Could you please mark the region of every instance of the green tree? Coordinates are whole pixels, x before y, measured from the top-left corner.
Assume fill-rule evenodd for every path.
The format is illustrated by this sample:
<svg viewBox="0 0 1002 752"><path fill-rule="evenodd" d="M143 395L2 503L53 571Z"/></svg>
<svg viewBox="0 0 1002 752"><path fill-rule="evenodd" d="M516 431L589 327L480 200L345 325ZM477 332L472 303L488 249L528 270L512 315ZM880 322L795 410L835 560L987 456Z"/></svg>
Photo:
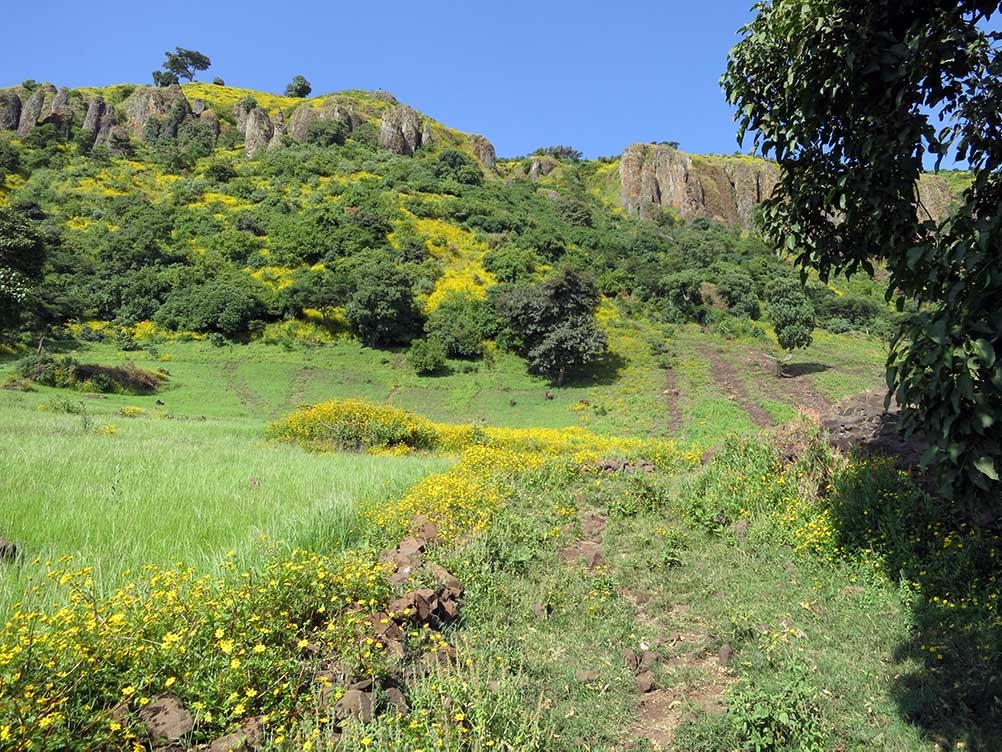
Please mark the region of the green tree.
<svg viewBox="0 0 1002 752"><path fill-rule="evenodd" d="M0 331L13 329L20 323L25 303L34 284L40 281L45 260L45 247L41 236L32 223L10 207L0 207Z"/></svg>
<svg viewBox="0 0 1002 752"><path fill-rule="evenodd" d="M174 53L165 52L165 60L163 66L164 71L168 74L173 74L176 79L186 79L190 82L194 81L195 72L207 70L211 65L209 57L197 51L176 47ZM157 82L159 86L166 84Z"/></svg>
<svg viewBox="0 0 1002 752"><path fill-rule="evenodd" d="M924 459L939 478L941 493L960 502L997 502L1001 492L999 460L1002 456L1002 301L1002 137L996 117L1002 106L1002 35L986 25L999 11L998 0L877 0L863 4L850 0L776 0L756 6L757 14L731 53L723 84L730 102L738 108L739 136L753 132L756 147L779 162L780 182L761 212L762 229L773 242L798 254L797 263L828 280L832 274L873 273L874 260L885 264L890 276L888 289L901 310L909 300L917 311L904 318L888 359L888 382L902 407L905 432L923 429L931 445ZM933 218L915 197L925 158L948 158L968 162L974 179L948 217Z"/></svg>
<svg viewBox="0 0 1002 752"><path fill-rule="evenodd" d="M767 302L769 314L780 346L789 353L784 361L777 360L778 375L783 376L783 366L791 359L793 350L809 347L813 340L813 335L815 310L800 284L794 280L783 280L771 286L767 293Z"/></svg>
<svg viewBox="0 0 1002 752"><path fill-rule="evenodd" d="M178 84L179 80L178 75L172 72L156 70L152 72L152 77L155 85L159 87L166 87Z"/></svg>
<svg viewBox="0 0 1002 752"><path fill-rule="evenodd" d="M506 328L499 338L527 358L530 372L546 374L561 386L566 376L599 359L606 351L606 335L598 327L595 314L600 294L591 278L576 271L563 269L537 285L498 285L490 293L497 315Z"/></svg>
<svg viewBox="0 0 1002 752"><path fill-rule="evenodd" d="M412 342L407 354L408 361L419 375L431 375L442 371L446 365L446 350L442 343L435 338L417 339Z"/></svg>
<svg viewBox="0 0 1002 752"><path fill-rule="evenodd" d="M456 358L478 358L483 354L484 348L483 341L495 333L497 325L496 317L486 301L461 292L455 292L447 295L429 316L425 326L425 331L429 338L439 341L443 346L447 355Z"/></svg>
<svg viewBox="0 0 1002 752"><path fill-rule="evenodd" d="M416 336L422 324L421 315L415 304L411 280L400 270L388 264L369 264L354 269L355 288L347 302L344 314L352 328L365 344L371 346L394 345L408 342Z"/></svg>
<svg viewBox="0 0 1002 752"><path fill-rule="evenodd" d="M286 97L304 98L309 96L312 91L312 85L301 75L296 75L285 89L284 93Z"/></svg>

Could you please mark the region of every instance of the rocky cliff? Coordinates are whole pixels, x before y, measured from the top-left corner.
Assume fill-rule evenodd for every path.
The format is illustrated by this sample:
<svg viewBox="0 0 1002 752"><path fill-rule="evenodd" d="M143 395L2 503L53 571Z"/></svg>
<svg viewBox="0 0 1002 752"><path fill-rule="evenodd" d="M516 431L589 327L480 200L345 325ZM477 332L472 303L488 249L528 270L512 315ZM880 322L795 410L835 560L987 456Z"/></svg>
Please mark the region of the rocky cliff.
<svg viewBox="0 0 1002 752"><path fill-rule="evenodd" d="M686 154L668 145L638 144L629 147L622 156L620 163L620 207L633 216L649 217L669 209L683 219L702 217L718 221L731 226L746 226L750 223L754 207L771 193L778 178L778 168L765 160L742 157L704 157Z"/></svg>
<svg viewBox="0 0 1002 752"><path fill-rule="evenodd" d="M631 216L651 217L668 209L683 219L705 218L721 222L733 227L747 227L751 221L756 205L771 195L779 176L778 166L764 159L742 156L710 156L690 155L664 144L637 144L629 147L622 155L619 167L620 193L620 207ZM928 174L923 176L917 187L921 213L926 212L935 219L944 217L954 198L948 182L940 176Z"/></svg>

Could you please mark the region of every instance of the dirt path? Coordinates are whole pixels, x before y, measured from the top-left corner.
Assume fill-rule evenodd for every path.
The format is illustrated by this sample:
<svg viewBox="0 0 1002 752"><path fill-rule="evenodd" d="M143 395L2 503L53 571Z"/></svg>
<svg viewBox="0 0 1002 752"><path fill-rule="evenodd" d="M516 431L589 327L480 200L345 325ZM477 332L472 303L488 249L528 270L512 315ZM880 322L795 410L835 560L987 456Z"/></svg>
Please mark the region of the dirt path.
<svg viewBox="0 0 1002 752"><path fill-rule="evenodd" d="M224 374L230 385L230 390L235 392L241 404L255 409L262 412L266 407L265 402L251 389L247 383L238 373L240 363L235 361L230 361L225 363L224 368Z"/></svg>
<svg viewBox="0 0 1002 752"><path fill-rule="evenodd" d="M697 348L700 354L710 362L711 366L712 377L726 395L743 409L750 417L755 424L761 427L769 427L776 425L769 413L754 401L747 392L731 363L712 346L703 344L697 344Z"/></svg>
<svg viewBox="0 0 1002 752"><path fill-rule="evenodd" d="M307 389L310 385L313 368L305 367L296 371L291 387L290 395L286 403L288 408L293 409L302 403Z"/></svg>
<svg viewBox="0 0 1002 752"><path fill-rule="evenodd" d="M679 405L677 383L676 377L673 369L669 366L667 370L666 387L665 393L668 402L669 430L672 435L677 435L681 427L682 419Z"/></svg>
<svg viewBox="0 0 1002 752"><path fill-rule="evenodd" d="M740 357L742 366L749 372L755 373L757 381L770 396L781 401L793 403L800 409L817 417L825 415L831 411L832 403L814 387L805 373L781 378L776 375L774 362L763 352L750 348L743 351Z"/></svg>

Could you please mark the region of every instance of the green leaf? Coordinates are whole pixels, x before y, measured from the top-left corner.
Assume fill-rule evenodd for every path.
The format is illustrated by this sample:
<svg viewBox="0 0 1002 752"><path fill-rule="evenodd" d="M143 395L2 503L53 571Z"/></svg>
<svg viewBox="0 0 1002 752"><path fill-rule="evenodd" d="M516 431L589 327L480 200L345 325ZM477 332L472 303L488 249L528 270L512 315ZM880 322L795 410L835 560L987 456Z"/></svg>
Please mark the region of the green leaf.
<svg viewBox="0 0 1002 752"><path fill-rule="evenodd" d="M995 468L993 459L991 457L983 456L974 463L975 468L990 479L994 481L999 481L1000 479L998 474Z"/></svg>

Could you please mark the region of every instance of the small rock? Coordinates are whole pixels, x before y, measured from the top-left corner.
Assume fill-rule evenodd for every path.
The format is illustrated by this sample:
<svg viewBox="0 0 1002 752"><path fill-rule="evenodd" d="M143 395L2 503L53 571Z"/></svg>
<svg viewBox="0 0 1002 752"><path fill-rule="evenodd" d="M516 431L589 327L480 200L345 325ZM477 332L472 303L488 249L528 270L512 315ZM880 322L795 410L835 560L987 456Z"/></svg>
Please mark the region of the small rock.
<svg viewBox="0 0 1002 752"><path fill-rule="evenodd" d="M400 716L407 716L409 712L409 706L403 693L398 687L392 687L386 690L387 697L389 701L396 709Z"/></svg>
<svg viewBox="0 0 1002 752"><path fill-rule="evenodd" d="M597 672L592 670L581 670L576 673L576 677L580 682L589 683L597 681L599 677Z"/></svg>
<svg viewBox="0 0 1002 752"><path fill-rule="evenodd" d="M19 554L18 548L14 543L3 538L0 538L0 563L5 562L11 562L16 560Z"/></svg>
<svg viewBox="0 0 1002 752"><path fill-rule="evenodd" d="M735 522L731 527L732 531L737 539L742 540L747 540L750 524L749 520L743 518Z"/></svg>
<svg viewBox="0 0 1002 752"><path fill-rule="evenodd" d="M358 717L364 724L372 721L372 701L371 694L357 689L349 689L342 698L336 702L332 709L333 716L339 720L346 720L352 717Z"/></svg>
<svg viewBox="0 0 1002 752"><path fill-rule="evenodd" d="M192 731L194 727L194 721L191 715L183 706L178 698L170 695L164 695L156 698L138 712L139 718L145 725L150 736L155 740L176 741Z"/></svg>
<svg viewBox="0 0 1002 752"><path fill-rule="evenodd" d="M635 682L638 691L645 694L654 690L656 686L652 672L648 671L644 671L637 675Z"/></svg>
<svg viewBox="0 0 1002 752"><path fill-rule="evenodd" d="M427 569L439 583L444 587L456 590L462 593L462 588L459 580L442 566L432 563L428 563Z"/></svg>
<svg viewBox="0 0 1002 752"><path fill-rule="evenodd" d="M536 617L543 620L548 619L552 612L552 606L548 603L544 604L540 603L534 603L531 608Z"/></svg>
<svg viewBox="0 0 1002 752"><path fill-rule="evenodd" d="M729 644L724 644L720 649L718 653L718 662L722 665L726 665L733 659L735 652Z"/></svg>

